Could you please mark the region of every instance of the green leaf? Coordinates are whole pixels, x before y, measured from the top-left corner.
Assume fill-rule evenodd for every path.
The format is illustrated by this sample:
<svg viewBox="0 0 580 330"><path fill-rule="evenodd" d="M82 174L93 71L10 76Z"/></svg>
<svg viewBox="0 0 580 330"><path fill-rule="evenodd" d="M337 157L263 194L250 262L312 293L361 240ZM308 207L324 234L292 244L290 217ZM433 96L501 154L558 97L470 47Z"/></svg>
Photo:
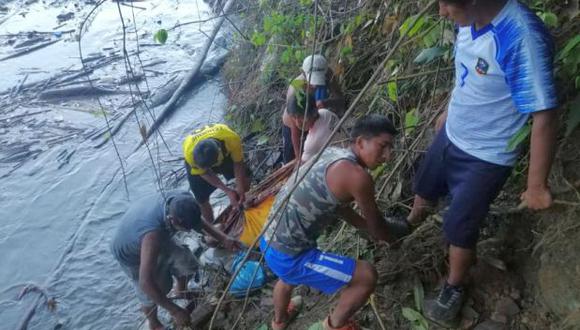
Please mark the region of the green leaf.
<svg viewBox="0 0 580 330"><path fill-rule="evenodd" d="M579 97L578 95L574 101L570 103L566 117L565 124L566 122L566 131L565 135L566 137L570 136L572 132L576 129L580 123L580 96Z"/></svg>
<svg viewBox="0 0 580 330"><path fill-rule="evenodd" d="M422 37L422 41L425 48L429 48L435 46L437 43L441 38L442 32L442 28L441 24L439 24L434 28L433 28L427 33Z"/></svg>
<svg viewBox="0 0 580 330"><path fill-rule="evenodd" d="M268 32L269 34L272 30L273 26L273 19L271 17L267 17L264 19L263 26L264 31Z"/></svg>
<svg viewBox="0 0 580 330"><path fill-rule="evenodd" d="M440 47L433 47L431 48L423 49L419 54L414 60L414 63L419 64L424 64L433 61L433 60L442 56L445 54L445 49Z"/></svg>
<svg viewBox="0 0 580 330"><path fill-rule="evenodd" d="M417 109L413 109L405 114L405 134L408 135L412 133L417 125L419 121L419 117L417 113Z"/></svg>
<svg viewBox="0 0 580 330"><path fill-rule="evenodd" d="M399 29L399 30L402 35L407 33L408 37L411 37L418 33L424 25L425 23L425 18L423 17L417 19L417 14L406 19L405 21Z"/></svg>
<svg viewBox="0 0 580 330"><path fill-rule="evenodd" d="M292 48L289 47L284 50L280 56L281 62L284 64L288 64L290 63L293 56L293 53Z"/></svg>
<svg viewBox="0 0 580 330"><path fill-rule="evenodd" d="M554 28L558 26L558 18L554 13L550 12L542 12L544 13L540 13L539 17L542 19L547 26L552 27Z"/></svg>
<svg viewBox="0 0 580 330"><path fill-rule="evenodd" d="M269 136L265 135L260 135L258 139L256 144L259 146L267 144L269 141Z"/></svg>
<svg viewBox="0 0 580 330"><path fill-rule="evenodd" d="M306 81L304 80L299 79L295 79L291 81L290 84L296 91L300 91L304 90L306 83Z"/></svg>
<svg viewBox="0 0 580 330"><path fill-rule="evenodd" d="M154 41L155 41L161 44L165 44L167 40L168 36L168 34L167 30L163 29L159 29L154 35Z"/></svg>
<svg viewBox="0 0 580 330"><path fill-rule="evenodd" d="M404 318L411 322L412 328L412 329L421 330L428 330L429 326L427 321L423 316L422 314L411 308L407 308L405 307L403 308L402 309L402 314Z"/></svg>
<svg viewBox="0 0 580 330"><path fill-rule="evenodd" d="M379 166L378 167L371 171L371 176L375 179L377 178L384 172L386 164L383 164Z"/></svg>
<svg viewBox="0 0 580 330"><path fill-rule="evenodd" d="M580 89L580 76L577 76L575 80L575 85L576 89Z"/></svg>
<svg viewBox="0 0 580 330"><path fill-rule="evenodd" d="M252 44L256 47L259 47L265 44L266 40L266 36L262 33L255 31L254 32L251 38L251 40Z"/></svg>
<svg viewBox="0 0 580 330"><path fill-rule="evenodd" d="M569 53L579 44L580 44L580 33L569 40L568 41L565 46L559 54L557 60L559 61L568 56Z"/></svg>
<svg viewBox="0 0 580 330"><path fill-rule="evenodd" d="M402 310L402 314L404 318L412 322L419 320L420 316L421 317L423 316L415 310L411 308L403 307Z"/></svg>
<svg viewBox="0 0 580 330"><path fill-rule="evenodd" d="M506 151L510 152L516 150L516 149L521 143L527 139L531 132L531 125L528 123L525 125L519 130L514 135L509 141L507 146Z"/></svg>
<svg viewBox="0 0 580 330"><path fill-rule="evenodd" d="M396 102L398 101L398 92L397 83L394 81L392 81L387 84L387 90L389 98L391 101Z"/></svg>
<svg viewBox="0 0 580 330"><path fill-rule="evenodd" d="M424 298L424 291L422 283L418 277L415 277L414 280L414 291L413 289L415 305L417 311L422 311L422 309Z"/></svg>
<svg viewBox="0 0 580 330"><path fill-rule="evenodd" d="M297 61L301 63L304 60L305 56L305 52L302 50L299 49L294 52L294 56L296 60Z"/></svg>
<svg viewBox="0 0 580 330"><path fill-rule="evenodd" d="M269 329L267 325L265 324L264 324L260 325L260 326L255 329L257 330L267 330Z"/></svg>
<svg viewBox="0 0 580 330"><path fill-rule="evenodd" d="M341 56L347 56L351 54L352 54L352 47L350 46L344 46L346 47L342 47L340 51Z"/></svg>
<svg viewBox="0 0 580 330"><path fill-rule="evenodd" d="M258 119L253 121L250 129L251 133L254 133L261 132L264 130L265 126L264 122L262 120Z"/></svg>

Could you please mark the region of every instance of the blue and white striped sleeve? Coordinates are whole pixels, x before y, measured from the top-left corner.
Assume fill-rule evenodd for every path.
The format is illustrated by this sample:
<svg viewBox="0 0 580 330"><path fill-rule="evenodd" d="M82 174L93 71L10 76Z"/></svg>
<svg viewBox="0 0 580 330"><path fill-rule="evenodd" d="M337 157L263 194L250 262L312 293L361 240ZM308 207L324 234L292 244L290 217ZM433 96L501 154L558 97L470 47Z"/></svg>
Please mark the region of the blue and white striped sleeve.
<svg viewBox="0 0 580 330"><path fill-rule="evenodd" d="M535 22L525 30L515 28L503 30L505 33L499 36L500 40L499 45L498 60L505 74L506 82L511 90L512 98L518 111L522 113L529 113L556 108L558 104L553 69L553 60L554 56L552 39L548 32L543 25L534 26L539 23Z"/></svg>

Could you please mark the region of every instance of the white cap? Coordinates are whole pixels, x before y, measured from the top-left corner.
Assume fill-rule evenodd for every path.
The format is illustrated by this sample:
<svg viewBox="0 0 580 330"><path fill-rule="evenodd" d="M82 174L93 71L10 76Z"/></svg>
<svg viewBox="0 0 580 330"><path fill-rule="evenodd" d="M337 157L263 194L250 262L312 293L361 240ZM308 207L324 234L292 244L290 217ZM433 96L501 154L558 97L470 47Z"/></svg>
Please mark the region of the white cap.
<svg viewBox="0 0 580 330"><path fill-rule="evenodd" d="M302 71L306 74L306 78L307 82L311 85L326 85L326 74L328 67L326 59L322 55L314 54L316 55L311 55L305 58L302 65Z"/></svg>

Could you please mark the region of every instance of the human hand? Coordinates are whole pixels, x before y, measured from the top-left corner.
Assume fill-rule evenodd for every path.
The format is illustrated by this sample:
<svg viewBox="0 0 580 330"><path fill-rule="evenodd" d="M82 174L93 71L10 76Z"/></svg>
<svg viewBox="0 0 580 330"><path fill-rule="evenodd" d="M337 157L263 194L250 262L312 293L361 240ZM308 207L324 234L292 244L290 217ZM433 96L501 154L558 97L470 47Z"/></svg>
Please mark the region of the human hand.
<svg viewBox="0 0 580 330"><path fill-rule="evenodd" d="M180 328L185 327L190 325L191 321L189 312L184 309L180 307L178 307L170 313L177 327Z"/></svg>
<svg viewBox="0 0 580 330"><path fill-rule="evenodd" d="M435 124L435 128L437 132L441 130L445 124L447 117L447 111L444 112L438 116Z"/></svg>
<svg viewBox="0 0 580 330"><path fill-rule="evenodd" d="M549 208L553 204L553 200L552 195L548 187L545 186L541 187L528 187L528 189L522 193L521 198L522 203L527 207L532 210L541 210Z"/></svg>
<svg viewBox="0 0 580 330"><path fill-rule="evenodd" d="M239 204L239 197L238 193L234 190L230 189L227 189L225 192L229 199L232 206L232 207L237 208Z"/></svg>
<svg viewBox="0 0 580 330"><path fill-rule="evenodd" d="M239 192L239 191L237 192L238 198L238 204L241 206L243 206L245 201L246 201L246 197L244 192Z"/></svg>
<svg viewBox="0 0 580 330"><path fill-rule="evenodd" d="M227 237L227 238L223 243L224 247L228 250L234 252L238 251L244 248L241 242L231 237Z"/></svg>

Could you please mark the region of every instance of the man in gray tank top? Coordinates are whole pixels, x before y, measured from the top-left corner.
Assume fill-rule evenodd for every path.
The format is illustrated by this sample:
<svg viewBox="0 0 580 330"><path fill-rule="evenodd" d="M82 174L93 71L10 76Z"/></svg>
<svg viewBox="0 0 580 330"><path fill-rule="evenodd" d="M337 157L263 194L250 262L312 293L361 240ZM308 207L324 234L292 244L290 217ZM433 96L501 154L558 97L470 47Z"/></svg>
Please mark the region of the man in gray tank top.
<svg viewBox="0 0 580 330"><path fill-rule="evenodd" d="M238 241L217 230L209 223L201 219L200 210L198 204L189 192L179 191L171 191L162 196L158 194L152 194L133 203L123 216L120 225L114 238L111 243L111 251L123 270L131 279L144 313L149 321L149 326L151 330L165 329L157 317L157 305L166 308L179 326L186 325L190 322L190 317L188 312L171 301L167 296L172 287L174 276L177 280L176 291L185 291L188 276L193 274L198 266L190 250L186 247L177 245L171 238L178 231L204 231L223 243L227 249L236 249L241 246Z"/></svg>
<svg viewBox="0 0 580 330"><path fill-rule="evenodd" d="M274 290L275 315L271 325L274 330L285 329L291 320L298 312L298 301L290 299L293 288L301 284L312 287L330 295L342 289L339 301L330 315L318 325L323 329L359 329L351 318L358 309L364 305L375 288L377 277L375 268L368 262L321 251L317 247L316 241L324 228L337 222L339 216L352 225L367 232L376 240L389 241L395 238L390 231L395 224L387 223L378 208L374 196L374 182L367 170L372 170L390 159L396 130L390 120L383 116L372 115L359 118L352 131L350 148L345 149L327 148L286 202L289 190L294 184L294 175L278 194L270 215L272 221L260 243L267 264L279 278ZM349 204L355 201L363 216L353 210ZM308 161L299 171L304 171L310 166Z"/></svg>

